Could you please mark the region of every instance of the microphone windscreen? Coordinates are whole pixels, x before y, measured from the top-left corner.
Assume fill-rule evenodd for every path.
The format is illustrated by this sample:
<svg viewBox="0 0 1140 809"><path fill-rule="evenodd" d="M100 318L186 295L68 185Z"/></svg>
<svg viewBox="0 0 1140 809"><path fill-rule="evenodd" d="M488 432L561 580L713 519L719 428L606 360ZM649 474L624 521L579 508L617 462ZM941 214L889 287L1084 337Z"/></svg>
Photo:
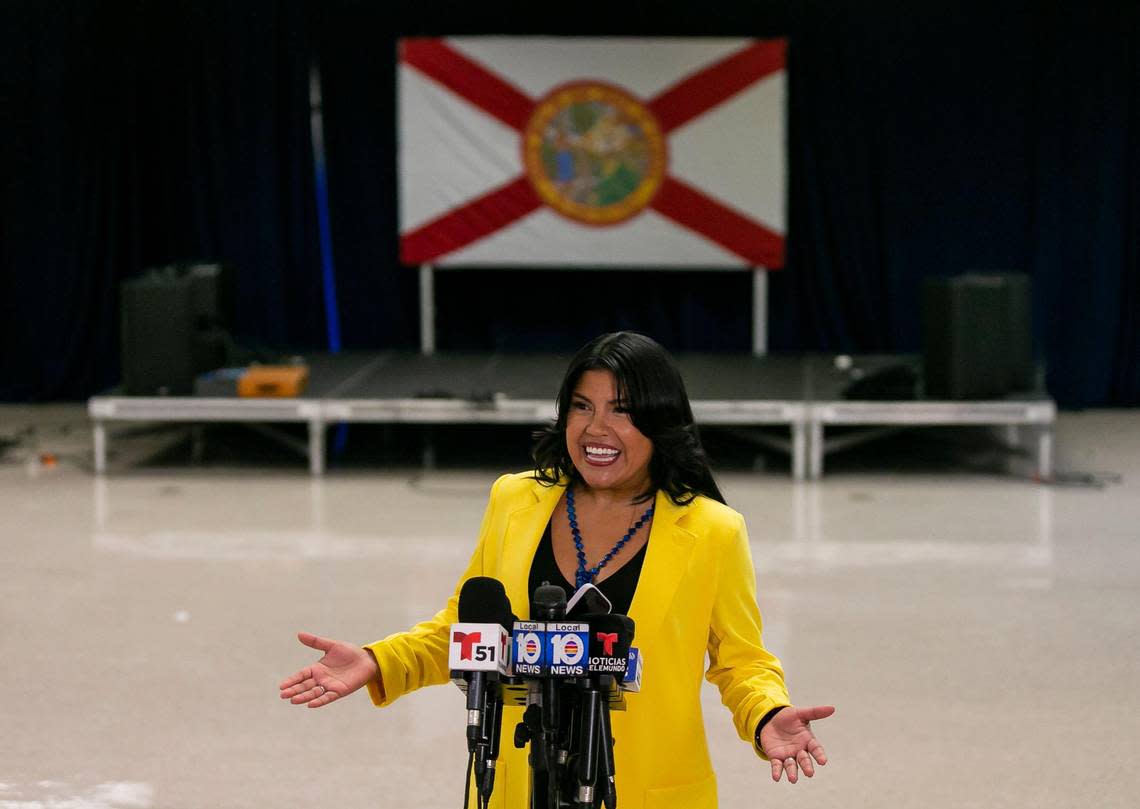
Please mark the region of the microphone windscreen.
<svg viewBox="0 0 1140 809"><path fill-rule="evenodd" d="M556 585L544 584L534 590L532 601L534 612L553 612L561 615L565 615L566 593L564 589Z"/></svg>
<svg viewBox="0 0 1140 809"><path fill-rule="evenodd" d="M494 578L478 576L467 579L461 588L458 605L458 618L460 623L495 623L508 628L513 625L514 620L509 599L501 582Z"/></svg>
<svg viewBox="0 0 1140 809"><path fill-rule="evenodd" d="M623 661L627 658L634 636L634 622L628 616L615 614L592 614L580 618L589 624L590 632L590 658L606 657L615 658Z"/></svg>

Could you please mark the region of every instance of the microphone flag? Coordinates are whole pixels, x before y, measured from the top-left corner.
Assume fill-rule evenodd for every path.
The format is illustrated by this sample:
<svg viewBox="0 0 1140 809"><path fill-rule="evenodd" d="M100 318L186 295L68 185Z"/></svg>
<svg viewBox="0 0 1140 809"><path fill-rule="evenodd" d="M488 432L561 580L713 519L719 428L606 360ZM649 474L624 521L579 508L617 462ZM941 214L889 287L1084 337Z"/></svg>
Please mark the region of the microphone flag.
<svg viewBox="0 0 1140 809"><path fill-rule="evenodd" d="M580 622L549 622L547 626L545 652L549 665L549 674L557 676L582 676L586 674L589 645L589 624Z"/></svg>
<svg viewBox="0 0 1140 809"><path fill-rule="evenodd" d="M549 661L545 655L546 644L547 624L543 622L515 621L513 628L513 660L512 673L516 676L539 677L549 675Z"/></svg>
<svg viewBox="0 0 1140 809"><path fill-rule="evenodd" d="M616 633L594 632L591 639L593 643L591 644L588 665L591 674L615 674L619 680L623 679L627 671L629 649L620 650L615 648L619 638Z"/></svg>
<svg viewBox="0 0 1140 809"><path fill-rule="evenodd" d="M490 623L457 623L451 625L449 649L449 670L460 672L492 672L505 675L508 671L511 649L510 634L507 629L498 624Z"/></svg>
<svg viewBox="0 0 1140 809"><path fill-rule="evenodd" d="M630 693L636 693L641 690L643 670L643 657L640 650L635 647L629 649L626 672L621 684L621 690Z"/></svg>

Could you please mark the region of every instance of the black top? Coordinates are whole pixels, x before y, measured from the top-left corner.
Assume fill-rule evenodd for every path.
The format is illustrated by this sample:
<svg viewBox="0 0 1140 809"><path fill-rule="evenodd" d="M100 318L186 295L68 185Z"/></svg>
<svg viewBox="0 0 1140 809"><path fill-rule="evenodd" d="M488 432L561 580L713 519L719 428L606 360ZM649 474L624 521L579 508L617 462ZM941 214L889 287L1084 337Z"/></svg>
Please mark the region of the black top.
<svg viewBox="0 0 1140 809"><path fill-rule="evenodd" d="M648 541L636 554L611 575L596 585L610 602L613 614L628 615L644 561ZM529 576L529 592L532 593L545 582L562 587L566 592L568 600L577 589L572 582L567 581L558 566L554 557L551 526L548 522L535 554Z"/></svg>

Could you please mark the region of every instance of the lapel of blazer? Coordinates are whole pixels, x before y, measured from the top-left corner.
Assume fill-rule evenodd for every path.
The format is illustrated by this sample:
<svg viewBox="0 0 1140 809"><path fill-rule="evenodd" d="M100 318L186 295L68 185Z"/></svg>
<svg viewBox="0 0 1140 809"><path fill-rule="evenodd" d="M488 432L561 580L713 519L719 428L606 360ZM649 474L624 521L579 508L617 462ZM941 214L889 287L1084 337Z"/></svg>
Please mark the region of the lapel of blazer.
<svg viewBox="0 0 1140 809"><path fill-rule="evenodd" d="M515 613L522 620L529 619L530 595L528 591L530 571L535 553L545 528L557 503L564 491L563 485L545 486L534 480L531 488L519 497L519 503L509 515L505 530L499 575Z"/></svg>
<svg viewBox="0 0 1140 809"><path fill-rule="evenodd" d="M634 645L643 644L646 638L656 635L688 567L696 536L679 523L687 512L687 507L675 505L665 492L659 490L656 496L654 516L646 554L630 610L630 616L635 624Z"/></svg>

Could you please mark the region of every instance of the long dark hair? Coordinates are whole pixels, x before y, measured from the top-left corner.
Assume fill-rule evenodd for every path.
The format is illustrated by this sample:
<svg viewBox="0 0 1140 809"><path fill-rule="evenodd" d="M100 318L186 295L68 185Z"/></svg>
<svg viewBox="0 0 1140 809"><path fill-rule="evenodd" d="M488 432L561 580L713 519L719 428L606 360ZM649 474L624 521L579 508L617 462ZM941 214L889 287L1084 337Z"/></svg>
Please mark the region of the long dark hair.
<svg viewBox="0 0 1140 809"><path fill-rule="evenodd" d="M567 479L571 482L583 481L568 453L565 436L572 395L583 373L589 370L604 370L613 373L619 395L628 410L634 426L653 443L653 452L649 469L651 488L640 495L639 501L649 500L660 488L678 505L687 504L700 494L721 502L726 502L714 479L696 427L682 378L675 362L662 346L650 338L634 332L617 332L599 336L580 349L569 365L558 394L556 420L546 428L535 432L532 450L537 479L550 486Z"/></svg>

